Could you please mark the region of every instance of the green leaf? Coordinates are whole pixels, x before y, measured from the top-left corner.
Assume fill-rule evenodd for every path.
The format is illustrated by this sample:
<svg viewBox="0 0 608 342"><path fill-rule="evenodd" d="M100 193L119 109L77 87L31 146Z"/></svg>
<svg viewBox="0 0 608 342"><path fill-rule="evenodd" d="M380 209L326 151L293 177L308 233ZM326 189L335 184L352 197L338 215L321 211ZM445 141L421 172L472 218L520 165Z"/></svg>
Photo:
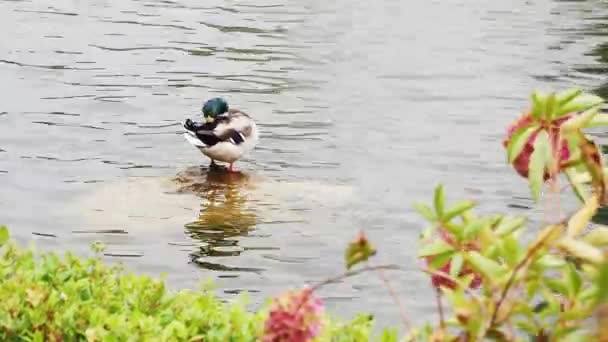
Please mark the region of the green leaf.
<svg viewBox="0 0 608 342"><path fill-rule="evenodd" d="M557 278L545 278L545 283L550 290L554 292L564 296L568 296L569 294L569 290L568 285L565 281L565 280Z"/></svg>
<svg viewBox="0 0 608 342"><path fill-rule="evenodd" d="M572 101L575 98L582 94L582 89L578 88L573 88L568 90L560 92L556 95L556 100L558 108L560 108Z"/></svg>
<svg viewBox="0 0 608 342"><path fill-rule="evenodd" d="M515 132L511 137L509 143L507 147L507 158L509 163L513 163L513 162L522 151L528 141L530 137L538 128L537 126L532 126L530 127L525 127Z"/></svg>
<svg viewBox="0 0 608 342"><path fill-rule="evenodd" d="M463 236L464 239L468 239L472 238L478 234L480 230L487 226L489 222L487 220L481 219L476 219L465 226Z"/></svg>
<svg viewBox="0 0 608 342"><path fill-rule="evenodd" d="M599 292L599 288L596 286L590 286L592 287L587 286L580 291L577 300L580 302L584 302L597 298L597 296Z"/></svg>
<svg viewBox="0 0 608 342"><path fill-rule="evenodd" d="M8 228L5 226L1 226L0 229L0 247L4 245L9 240L10 236Z"/></svg>
<svg viewBox="0 0 608 342"><path fill-rule="evenodd" d="M545 117L547 120L551 120L554 116L555 111L556 107L556 97L555 93L550 93L546 101Z"/></svg>
<svg viewBox="0 0 608 342"><path fill-rule="evenodd" d="M462 255L458 253L453 257L450 270L450 275L455 278L458 278L458 276L461 272L464 260Z"/></svg>
<svg viewBox="0 0 608 342"><path fill-rule="evenodd" d="M528 298L532 298L534 296L538 289L539 285L539 281L535 279L531 280L526 284L526 295Z"/></svg>
<svg viewBox="0 0 608 342"><path fill-rule="evenodd" d="M445 207L445 196L444 189L442 184L440 184L436 186L434 196L434 203L435 211L439 220L442 220Z"/></svg>
<svg viewBox="0 0 608 342"><path fill-rule="evenodd" d="M437 220L437 217L430 207L422 203L415 203L414 205L414 209L429 221L433 222Z"/></svg>
<svg viewBox="0 0 608 342"><path fill-rule="evenodd" d="M560 126L560 130L562 134L569 134L578 130L585 128L590 122L598 113L601 107L597 106L593 107L578 115L576 115L570 118Z"/></svg>
<svg viewBox="0 0 608 342"><path fill-rule="evenodd" d="M473 201L469 200L462 200L458 202L447 211L443 217L443 222L448 222L455 217L460 215L469 210L473 208L477 204Z"/></svg>
<svg viewBox="0 0 608 342"><path fill-rule="evenodd" d="M455 254L455 250L450 250L452 251L445 252L445 253L432 256L432 260L428 265L430 269L435 270L439 269L440 268L445 265L448 261L450 261L454 254Z"/></svg>
<svg viewBox="0 0 608 342"><path fill-rule="evenodd" d="M509 216L503 218L500 223L495 229L495 233L500 236L506 236L519 229L523 227L527 221L526 217L515 217Z"/></svg>
<svg viewBox="0 0 608 342"><path fill-rule="evenodd" d="M589 195L589 193L581 182L577 180L577 175L576 170L571 168L567 168L564 172L576 195L581 202L585 202ZM592 179L589 175L589 181Z"/></svg>
<svg viewBox="0 0 608 342"><path fill-rule="evenodd" d="M608 114L602 113L600 113L596 115L587 123L586 127L589 128L604 126L608 126Z"/></svg>
<svg viewBox="0 0 608 342"><path fill-rule="evenodd" d="M557 268L562 267L566 265L566 261L559 257L555 255L550 254L546 254L536 260L536 263L540 266L544 268Z"/></svg>
<svg viewBox="0 0 608 342"><path fill-rule="evenodd" d="M454 248L450 245L446 243L441 240L437 241L422 247L419 251L418 253L418 257L424 257L436 255L445 253L454 250Z"/></svg>
<svg viewBox="0 0 608 342"><path fill-rule="evenodd" d="M542 93L536 91L534 92L533 92L531 96L532 104L532 115L535 120L537 120L542 117L544 116L544 114L546 106L546 95Z"/></svg>
<svg viewBox="0 0 608 342"><path fill-rule="evenodd" d="M548 134L543 129L537 136L534 143L534 150L531 155L529 167L529 173L528 175L532 194L535 201L539 201L540 194L544 180L545 167L551 159L551 149Z"/></svg>
<svg viewBox="0 0 608 342"><path fill-rule="evenodd" d="M608 245L608 227L604 226L596 226L588 233L584 236L582 238L583 241L592 245L596 247L603 247Z"/></svg>
<svg viewBox="0 0 608 342"><path fill-rule="evenodd" d="M560 337L556 336L554 337L559 338L559 341L568 342L586 342L591 341L596 337L588 331L582 331L576 327L569 328L564 328L564 336Z"/></svg>
<svg viewBox="0 0 608 342"><path fill-rule="evenodd" d="M569 254L573 256L587 261L593 263L600 263L604 261L604 258L602 252L588 243L578 240L573 239L568 237L565 237L558 241L557 247Z"/></svg>
<svg viewBox="0 0 608 342"><path fill-rule="evenodd" d="M557 110L555 114L555 118L557 118L570 114L576 113L601 104L605 101L600 97L595 95L589 94L583 94L578 96L574 99L568 103L562 106Z"/></svg>
<svg viewBox="0 0 608 342"><path fill-rule="evenodd" d="M345 253L345 258L346 268L349 269L355 265L362 262L367 261L370 257L375 255L377 251L371 244L362 230L357 237L347 246Z"/></svg>
<svg viewBox="0 0 608 342"><path fill-rule="evenodd" d="M566 278L569 296L569 298L574 299L578 294L581 288L582 282L579 274L572 264L568 263L566 274Z"/></svg>
<svg viewBox="0 0 608 342"><path fill-rule="evenodd" d="M582 207L573 215L571 217L568 222L567 231L568 236L573 237L580 235L583 231L589 224L592 218L595 214L599 206L599 198L595 194L588 198L588 199Z"/></svg>
<svg viewBox="0 0 608 342"><path fill-rule="evenodd" d="M534 324L533 325L533 321L526 320L523 320L515 322L515 324L518 328L531 335L536 335L538 330Z"/></svg>
<svg viewBox="0 0 608 342"><path fill-rule="evenodd" d="M501 247L502 256L507 263L509 266L514 266L518 263L521 253L522 255L518 240L511 236L506 236L501 241Z"/></svg>
<svg viewBox="0 0 608 342"><path fill-rule="evenodd" d="M599 274L597 281L597 288L599 289L598 296L598 303L604 303L608 302L608 262L605 262L600 265L600 269Z"/></svg>
<svg viewBox="0 0 608 342"><path fill-rule="evenodd" d="M471 265L473 269L481 274L486 278L494 281L500 278L504 273L504 269L497 262L486 257L475 251L467 252L467 260Z"/></svg>

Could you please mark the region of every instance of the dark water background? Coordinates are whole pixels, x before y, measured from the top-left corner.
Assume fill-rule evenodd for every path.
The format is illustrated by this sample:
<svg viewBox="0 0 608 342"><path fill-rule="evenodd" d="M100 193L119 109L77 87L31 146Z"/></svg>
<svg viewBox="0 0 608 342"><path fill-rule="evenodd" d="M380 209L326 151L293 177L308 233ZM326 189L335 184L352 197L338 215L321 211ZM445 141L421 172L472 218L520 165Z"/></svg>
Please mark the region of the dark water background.
<svg viewBox="0 0 608 342"><path fill-rule="evenodd" d="M413 201L430 201L434 184L444 182L451 200L467 197L483 201L481 211L523 213L538 219L540 211L532 202L524 181L506 166L501 141L507 124L526 106L532 89L560 89L577 85L608 98L608 4L604 1L319 1L310 0L224 1L34 1L0 0L0 222L10 225L13 235L23 242L34 240L39 249L87 251L91 242L99 240L108 244L108 260L123 261L133 271L155 275L165 272L172 288L194 287L209 276L218 282L220 294L228 298L248 290L254 305L290 286L317 281L343 270L343 246L363 227L380 250L377 261L400 263L405 270L388 274L416 322L434 318L434 302L427 278L416 269L416 237L425 224L411 209ZM246 177L208 176L197 167L208 162L181 137L180 121L197 114L204 99L217 95L256 117L263 137L258 147L247 159L237 164ZM398 324L398 312L377 277L372 274L329 287L322 292L331 311L348 316L361 309L377 314L382 324ZM115 229L123 233L97 234L76 232L94 229ZM56 237L42 237L33 233L51 234Z"/></svg>

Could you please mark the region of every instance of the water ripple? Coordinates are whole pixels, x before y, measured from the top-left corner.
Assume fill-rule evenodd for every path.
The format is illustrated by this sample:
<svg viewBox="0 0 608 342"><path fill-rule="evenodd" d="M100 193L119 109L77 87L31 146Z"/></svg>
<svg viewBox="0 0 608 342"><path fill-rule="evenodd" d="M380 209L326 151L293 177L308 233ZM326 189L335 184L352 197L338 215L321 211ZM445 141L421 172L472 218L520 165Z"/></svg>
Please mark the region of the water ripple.
<svg viewBox="0 0 608 342"><path fill-rule="evenodd" d="M37 124L41 124L51 126L61 126L65 127L84 128L98 130L110 130L106 128L83 124L79 125L73 124L67 124L54 122L46 121L32 121L32 123Z"/></svg>
<svg viewBox="0 0 608 342"><path fill-rule="evenodd" d="M28 64L10 60L0 59L0 63L11 64L16 65L22 67L27 67L47 69L56 70L80 70L87 71L100 70L104 70L106 69L100 67L92 68L84 68L72 67L64 65L46 65Z"/></svg>
<svg viewBox="0 0 608 342"><path fill-rule="evenodd" d="M13 11L17 12L28 13L50 14L68 16L78 16L78 13L69 12L51 11L31 10L26 10L16 9Z"/></svg>
<svg viewBox="0 0 608 342"><path fill-rule="evenodd" d="M167 24L162 24L148 23L135 21L125 20L99 20L102 22L121 24L137 25L144 26L158 27L163 28L163 27L168 28L173 28L190 31L194 31L195 29L188 27L179 25Z"/></svg>

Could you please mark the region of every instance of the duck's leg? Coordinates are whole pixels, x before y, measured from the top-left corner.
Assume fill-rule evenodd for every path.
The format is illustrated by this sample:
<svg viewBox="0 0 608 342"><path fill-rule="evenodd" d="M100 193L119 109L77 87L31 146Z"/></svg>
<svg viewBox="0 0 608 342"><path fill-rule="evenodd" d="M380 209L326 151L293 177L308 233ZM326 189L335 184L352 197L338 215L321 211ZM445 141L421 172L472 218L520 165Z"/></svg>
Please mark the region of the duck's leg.
<svg viewBox="0 0 608 342"><path fill-rule="evenodd" d="M229 166L228 171L230 172L234 172L233 163L230 163Z"/></svg>

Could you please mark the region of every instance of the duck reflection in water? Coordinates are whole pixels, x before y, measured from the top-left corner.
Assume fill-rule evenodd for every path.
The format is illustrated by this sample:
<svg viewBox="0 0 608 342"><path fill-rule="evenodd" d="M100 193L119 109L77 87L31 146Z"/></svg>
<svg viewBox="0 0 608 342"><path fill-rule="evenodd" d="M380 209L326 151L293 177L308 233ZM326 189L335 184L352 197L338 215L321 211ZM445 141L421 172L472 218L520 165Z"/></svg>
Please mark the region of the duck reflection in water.
<svg viewBox="0 0 608 342"><path fill-rule="evenodd" d="M208 169L193 167L180 172L175 179L180 184L179 191L193 193L201 197L203 201L198 219L185 225L187 233L194 239L203 242L202 247L191 253L192 260L202 266L208 268L212 264L202 261L203 257L230 256L238 256L243 250L236 237L246 236L254 229L258 219L252 209L247 207L246 193L251 186L250 182L251 176L241 172L226 172L225 170L216 168Z"/></svg>

